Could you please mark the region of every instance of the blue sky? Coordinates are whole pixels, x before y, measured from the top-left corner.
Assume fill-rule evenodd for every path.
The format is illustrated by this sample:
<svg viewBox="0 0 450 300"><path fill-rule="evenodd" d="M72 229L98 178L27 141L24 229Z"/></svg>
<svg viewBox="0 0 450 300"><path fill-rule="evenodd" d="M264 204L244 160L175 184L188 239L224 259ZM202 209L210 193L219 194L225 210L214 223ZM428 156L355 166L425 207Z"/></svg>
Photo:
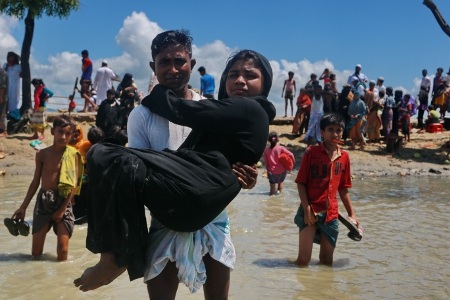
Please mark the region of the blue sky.
<svg viewBox="0 0 450 300"><path fill-rule="evenodd" d="M431 78L439 67L443 67L446 73L449 69L450 38L441 30L429 9L422 4L423 0L394 1L390 0L348 0L344 1L326 0L246 1L231 0L223 1L194 1L165 0L92 1L83 0L78 11L74 12L66 19L44 17L36 20L34 38L32 46L31 69L32 77L42 77L48 86L59 96L68 96L71 92L75 77L80 75L81 50L88 49L94 64L94 74L103 59L107 59L111 68L119 74L132 73L140 89L145 91L151 74L147 63L151 60L150 45L155 35L164 30L184 28L190 30L194 40L194 53L197 63L192 74L191 83L193 87L199 87L199 75L196 69L202 65L216 78L216 85L229 55L236 50L250 48L262 53L270 60L274 73L274 82L269 99L275 103L278 115L284 115L284 101L281 97L281 90L288 71L294 71L297 87L304 86L312 72L320 74L326 66L336 73L339 90L353 71L356 64L362 64L362 72L372 80L382 75L385 79L385 84L417 95L422 69L426 67ZM7 52L12 50L20 53L24 30L23 22L0 14L0 61L5 62ZM450 23L450 1L434 0L444 18Z"/></svg>

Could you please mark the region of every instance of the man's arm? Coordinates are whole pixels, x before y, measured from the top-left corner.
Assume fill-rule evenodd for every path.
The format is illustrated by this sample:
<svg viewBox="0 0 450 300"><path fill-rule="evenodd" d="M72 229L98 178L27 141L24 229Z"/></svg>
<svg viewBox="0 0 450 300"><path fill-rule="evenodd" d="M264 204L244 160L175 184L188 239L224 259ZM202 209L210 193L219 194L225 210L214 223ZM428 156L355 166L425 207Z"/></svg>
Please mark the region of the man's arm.
<svg viewBox="0 0 450 300"><path fill-rule="evenodd" d="M354 212L352 204L349 193L347 188L343 188L338 191L342 202L343 203L349 217L353 219L359 224L358 220L357 220L355 212Z"/></svg>

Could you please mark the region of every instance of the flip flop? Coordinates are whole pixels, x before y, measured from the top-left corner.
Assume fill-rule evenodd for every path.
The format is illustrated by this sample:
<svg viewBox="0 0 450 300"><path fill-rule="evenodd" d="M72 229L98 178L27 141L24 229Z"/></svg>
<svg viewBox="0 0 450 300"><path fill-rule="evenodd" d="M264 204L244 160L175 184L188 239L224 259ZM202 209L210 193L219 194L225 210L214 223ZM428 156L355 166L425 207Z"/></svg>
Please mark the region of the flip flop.
<svg viewBox="0 0 450 300"><path fill-rule="evenodd" d="M29 143L32 148L33 146L33 148L42 143L43 142L38 139L36 139L34 140Z"/></svg>
<svg viewBox="0 0 450 300"><path fill-rule="evenodd" d="M16 221L10 218L5 218L4 220L4 224L7 228L9 230L10 234L14 236L18 236L19 234L18 230L16 226Z"/></svg>
<svg viewBox="0 0 450 300"><path fill-rule="evenodd" d="M30 232L30 225L25 221L20 221L16 223L16 228L21 236L28 236Z"/></svg>
<svg viewBox="0 0 450 300"><path fill-rule="evenodd" d="M362 226L358 226L354 220L350 218L339 213L339 221L350 230L350 231L347 236L351 239L355 241L360 241L362 238L363 234L363 230Z"/></svg>

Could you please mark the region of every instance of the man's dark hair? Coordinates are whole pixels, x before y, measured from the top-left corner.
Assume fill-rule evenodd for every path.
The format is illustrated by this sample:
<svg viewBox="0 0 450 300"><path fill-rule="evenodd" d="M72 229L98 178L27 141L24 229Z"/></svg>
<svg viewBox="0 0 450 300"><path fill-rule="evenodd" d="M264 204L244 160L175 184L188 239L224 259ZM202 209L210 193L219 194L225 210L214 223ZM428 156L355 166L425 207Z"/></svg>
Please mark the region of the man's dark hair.
<svg viewBox="0 0 450 300"><path fill-rule="evenodd" d="M198 71L201 72L206 72L205 68L202 66L198 68Z"/></svg>
<svg viewBox="0 0 450 300"><path fill-rule="evenodd" d="M89 53L88 50L82 50L81 54L83 55L87 55L88 57Z"/></svg>
<svg viewBox="0 0 450 300"><path fill-rule="evenodd" d="M151 47L152 55L152 59L155 60L155 57L165 49L171 46L176 46L180 45L184 47L184 49L188 52L190 57L192 57L192 42L193 38L190 35L190 31L183 29L179 30L172 30L163 32L159 34L153 39Z"/></svg>
<svg viewBox="0 0 450 300"><path fill-rule="evenodd" d="M76 124L75 120L71 117L67 115L58 115L57 117L56 115L53 121L53 128L60 127L65 128L63 127L71 126L73 131L75 132L76 128Z"/></svg>
<svg viewBox="0 0 450 300"><path fill-rule="evenodd" d="M328 113L323 116L320 121L320 129L324 131L328 125L338 125L342 127L344 130L345 126L345 121L341 114L335 113Z"/></svg>

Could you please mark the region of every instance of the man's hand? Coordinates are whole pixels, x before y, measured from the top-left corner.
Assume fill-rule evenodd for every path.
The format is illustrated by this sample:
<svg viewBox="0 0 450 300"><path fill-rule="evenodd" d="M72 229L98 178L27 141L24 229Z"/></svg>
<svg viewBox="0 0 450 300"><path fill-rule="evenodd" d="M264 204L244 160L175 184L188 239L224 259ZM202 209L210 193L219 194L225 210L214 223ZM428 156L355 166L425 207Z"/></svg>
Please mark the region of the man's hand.
<svg viewBox="0 0 450 300"><path fill-rule="evenodd" d="M238 163L232 165L233 172L234 172L237 177L238 181L243 189L251 189L255 186L257 181L258 171L255 164L254 166L243 165L243 164L238 162Z"/></svg>

